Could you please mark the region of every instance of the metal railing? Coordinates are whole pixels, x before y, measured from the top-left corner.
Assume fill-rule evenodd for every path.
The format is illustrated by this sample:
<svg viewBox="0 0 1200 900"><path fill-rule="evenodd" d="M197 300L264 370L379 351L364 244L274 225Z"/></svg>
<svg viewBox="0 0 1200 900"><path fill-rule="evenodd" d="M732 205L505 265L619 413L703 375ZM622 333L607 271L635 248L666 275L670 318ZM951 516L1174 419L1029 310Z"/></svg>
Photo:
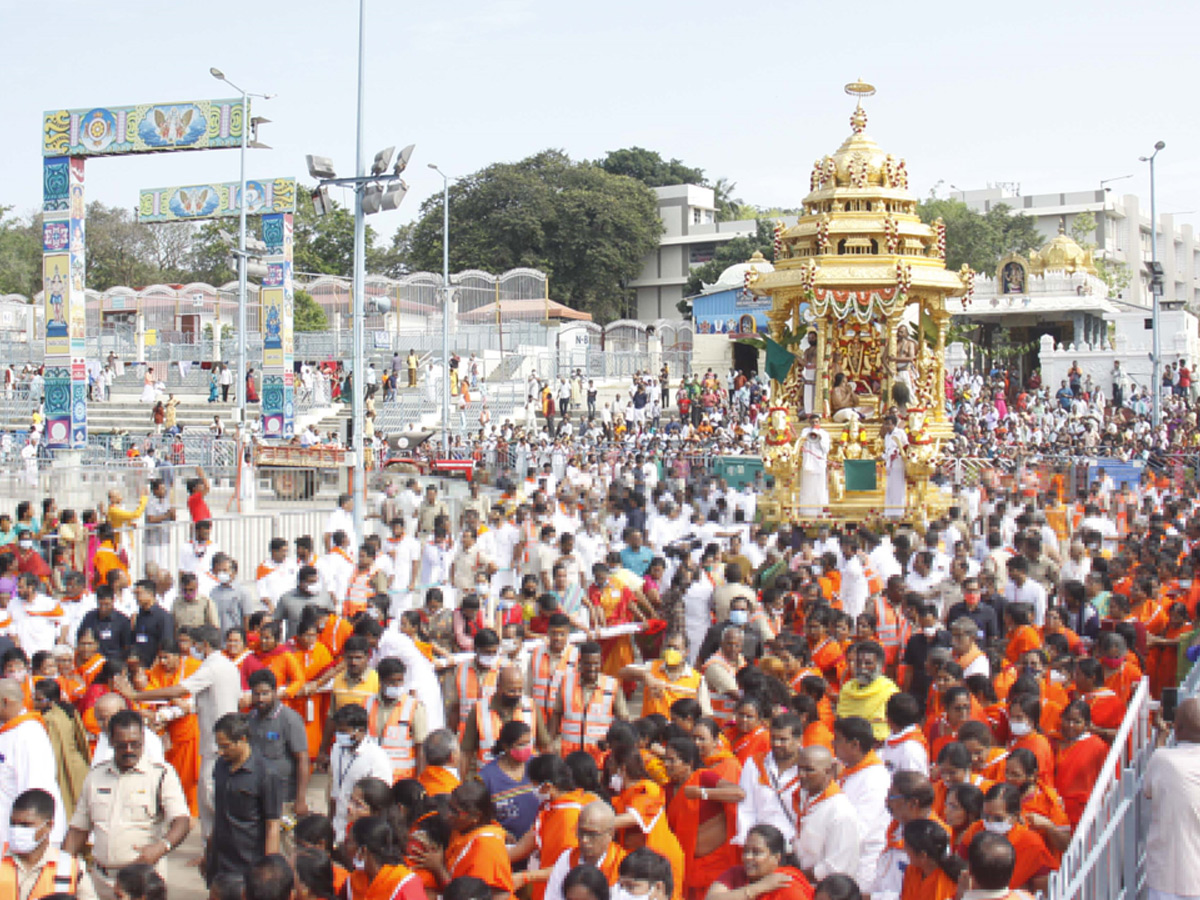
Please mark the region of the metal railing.
<svg viewBox="0 0 1200 900"><path fill-rule="evenodd" d="M1151 704L1148 678L1142 678L1129 703L1125 717L1094 786L1089 800L1058 870L1051 875L1045 896L1047 900L1133 900L1143 896L1145 880L1145 846L1149 807L1143 792L1146 768L1156 745L1150 719ZM1198 670L1194 669L1189 679L1195 689Z"/></svg>

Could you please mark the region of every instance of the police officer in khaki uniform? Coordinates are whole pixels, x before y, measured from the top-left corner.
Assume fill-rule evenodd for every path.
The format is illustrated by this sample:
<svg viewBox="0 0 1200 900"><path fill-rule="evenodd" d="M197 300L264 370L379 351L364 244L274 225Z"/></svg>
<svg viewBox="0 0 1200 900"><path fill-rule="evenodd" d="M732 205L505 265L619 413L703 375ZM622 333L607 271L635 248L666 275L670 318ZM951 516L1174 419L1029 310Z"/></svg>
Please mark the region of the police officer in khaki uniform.
<svg viewBox="0 0 1200 900"><path fill-rule="evenodd" d="M91 769L85 781L62 849L76 856L85 849L89 832L94 832L92 878L100 900L114 900L113 882L120 868L133 863L152 864L166 880L166 854L184 841L191 827L189 808L177 773L170 765L144 758L143 720L136 712L124 710L112 716L108 724L108 736L114 752L114 758Z"/></svg>

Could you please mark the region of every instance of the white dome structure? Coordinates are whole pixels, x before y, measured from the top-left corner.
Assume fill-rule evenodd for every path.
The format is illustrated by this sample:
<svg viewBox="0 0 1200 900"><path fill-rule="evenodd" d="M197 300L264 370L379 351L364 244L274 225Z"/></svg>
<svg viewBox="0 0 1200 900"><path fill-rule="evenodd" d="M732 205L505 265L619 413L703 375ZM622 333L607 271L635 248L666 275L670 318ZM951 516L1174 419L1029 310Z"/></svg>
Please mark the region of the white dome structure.
<svg viewBox="0 0 1200 900"><path fill-rule="evenodd" d="M740 289L744 288L747 273L752 272L759 274L774 272L774 266L764 258L760 251L756 251L749 261L732 265L725 269L714 284L703 284L702 293L706 294L733 289Z"/></svg>

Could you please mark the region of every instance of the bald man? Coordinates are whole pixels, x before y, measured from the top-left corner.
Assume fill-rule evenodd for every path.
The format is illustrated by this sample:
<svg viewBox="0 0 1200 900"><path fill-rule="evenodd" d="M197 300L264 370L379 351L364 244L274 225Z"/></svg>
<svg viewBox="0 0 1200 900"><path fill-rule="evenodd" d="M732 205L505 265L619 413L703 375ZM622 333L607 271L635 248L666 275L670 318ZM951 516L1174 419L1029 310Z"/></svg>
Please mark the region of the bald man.
<svg viewBox="0 0 1200 900"><path fill-rule="evenodd" d="M514 719L525 722L532 729L538 750L546 750L550 743L546 726L540 711L534 707L531 698L524 696L524 680L521 670L514 666L506 666L498 672L496 690L486 705L482 702L476 703L466 723L461 744L461 765L465 780L490 760L492 747L504 724Z"/></svg>
<svg viewBox="0 0 1200 900"><path fill-rule="evenodd" d="M563 882L569 872L580 865L589 865L600 869L604 874L610 886L615 886L619 878L619 867L627 853L614 841L615 829L615 812L607 802L596 801L586 805L581 811L576 826L578 846L562 852L551 870L547 884L544 900L565 900L562 888Z"/></svg>
<svg viewBox="0 0 1200 900"><path fill-rule="evenodd" d="M1190 698L1179 703L1174 720L1175 745L1158 748L1151 757L1146 770L1144 791L1150 802L1150 824L1146 848L1146 869L1150 897L1187 897L1195 894L1200 881L1200 824L1196 812L1200 807L1200 699Z"/></svg>
<svg viewBox="0 0 1200 900"><path fill-rule="evenodd" d="M7 845L9 837L10 817L15 799L29 789L39 788L53 796L55 806L54 823L50 836L51 844L60 844L66 834L67 821L57 781L57 768L54 752L46 728L37 714L25 707L25 696L21 683L11 679L1 679L0 684L0 845Z"/></svg>
<svg viewBox="0 0 1200 900"><path fill-rule="evenodd" d="M94 712L100 731L90 764L93 768L113 760L114 753L108 738L108 723L114 714L128 708L127 702L119 694L111 693L104 695L97 700L93 707ZM144 727L144 742L143 759L151 763L165 763L164 747L161 738L148 727Z"/></svg>
<svg viewBox="0 0 1200 900"><path fill-rule="evenodd" d="M835 778L835 758L824 745L814 745L801 750L797 767L801 788L795 793L795 809L797 816L796 836L793 842L794 852L806 877L814 884L833 874L843 874L853 877L857 874L860 860L860 842L859 819L850 800L842 791Z"/></svg>

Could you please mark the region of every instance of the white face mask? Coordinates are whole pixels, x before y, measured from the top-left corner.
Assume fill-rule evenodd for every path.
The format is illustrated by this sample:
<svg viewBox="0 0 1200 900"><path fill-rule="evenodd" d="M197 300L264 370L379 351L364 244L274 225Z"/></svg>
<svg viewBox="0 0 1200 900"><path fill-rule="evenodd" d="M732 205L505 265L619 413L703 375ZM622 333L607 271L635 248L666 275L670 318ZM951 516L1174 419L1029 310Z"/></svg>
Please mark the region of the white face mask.
<svg viewBox="0 0 1200 900"><path fill-rule="evenodd" d="M1020 737L1029 734L1032 730L1032 725L1027 721L1022 720L1010 722L1010 730L1013 735Z"/></svg>
<svg viewBox="0 0 1200 900"><path fill-rule="evenodd" d="M193 646L190 650L190 654L195 660L203 661L205 657L201 651L197 647Z"/></svg>
<svg viewBox="0 0 1200 900"><path fill-rule="evenodd" d="M404 689L403 685L398 686L394 685L389 685L384 687L383 693L385 698L394 701L399 699L403 695Z"/></svg>
<svg viewBox="0 0 1200 900"><path fill-rule="evenodd" d="M486 669L491 669L495 667L499 660L497 655L490 654L488 655L479 655L477 658L480 665L481 666Z"/></svg>
<svg viewBox="0 0 1200 900"><path fill-rule="evenodd" d="M353 865L356 870L361 870L365 869L365 861L360 855L356 855L353 861Z"/></svg>
<svg viewBox="0 0 1200 900"><path fill-rule="evenodd" d="M352 748L354 744L354 739L352 735L347 733L337 733L335 736L335 742L336 746L346 749Z"/></svg>
<svg viewBox="0 0 1200 900"><path fill-rule="evenodd" d="M219 583L224 584L230 583L232 579L232 574L228 571L224 570L217 573L217 579Z"/></svg>
<svg viewBox="0 0 1200 900"><path fill-rule="evenodd" d="M619 773L614 773L610 778L609 784L611 791L620 792L623 788L624 781L622 775Z"/></svg>
<svg viewBox="0 0 1200 900"><path fill-rule="evenodd" d="M551 802L552 798L550 793L551 789L547 787L543 786L537 789L536 795L540 803L545 804Z"/></svg>
<svg viewBox="0 0 1200 900"><path fill-rule="evenodd" d="M1065 684L1068 680L1066 674L1058 670L1051 670L1049 674L1049 679L1052 683L1059 684Z"/></svg>
<svg viewBox="0 0 1200 900"><path fill-rule="evenodd" d="M610 900L648 900L650 893L648 890L645 894L635 894L619 884L611 888L609 894Z"/></svg>
<svg viewBox="0 0 1200 900"><path fill-rule="evenodd" d="M28 669L19 669L13 671L7 678L18 681L24 680L28 675Z"/></svg>
<svg viewBox="0 0 1200 900"><path fill-rule="evenodd" d="M519 649L519 645L517 641L512 639L506 639L501 642L501 648L502 652L510 654L515 652Z"/></svg>
<svg viewBox="0 0 1200 900"><path fill-rule="evenodd" d="M22 539L18 541L19 547L23 549L31 549L33 545L33 540Z"/></svg>
<svg viewBox="0 0 1200 900"><path fill-rule="evenodd" d="M12 825L9 832L9 847L15 854L29 854L36 850L40 843L36 835L38 828L30 826Z"/></svg>
<svg viewBox="0 0 1200 900"><path fill-rule="evenodd" d="M1012 828L1012 823L1007 821L1003 822L984 821L984 828L989 832L997 834L1008 834Z"/></svg>

